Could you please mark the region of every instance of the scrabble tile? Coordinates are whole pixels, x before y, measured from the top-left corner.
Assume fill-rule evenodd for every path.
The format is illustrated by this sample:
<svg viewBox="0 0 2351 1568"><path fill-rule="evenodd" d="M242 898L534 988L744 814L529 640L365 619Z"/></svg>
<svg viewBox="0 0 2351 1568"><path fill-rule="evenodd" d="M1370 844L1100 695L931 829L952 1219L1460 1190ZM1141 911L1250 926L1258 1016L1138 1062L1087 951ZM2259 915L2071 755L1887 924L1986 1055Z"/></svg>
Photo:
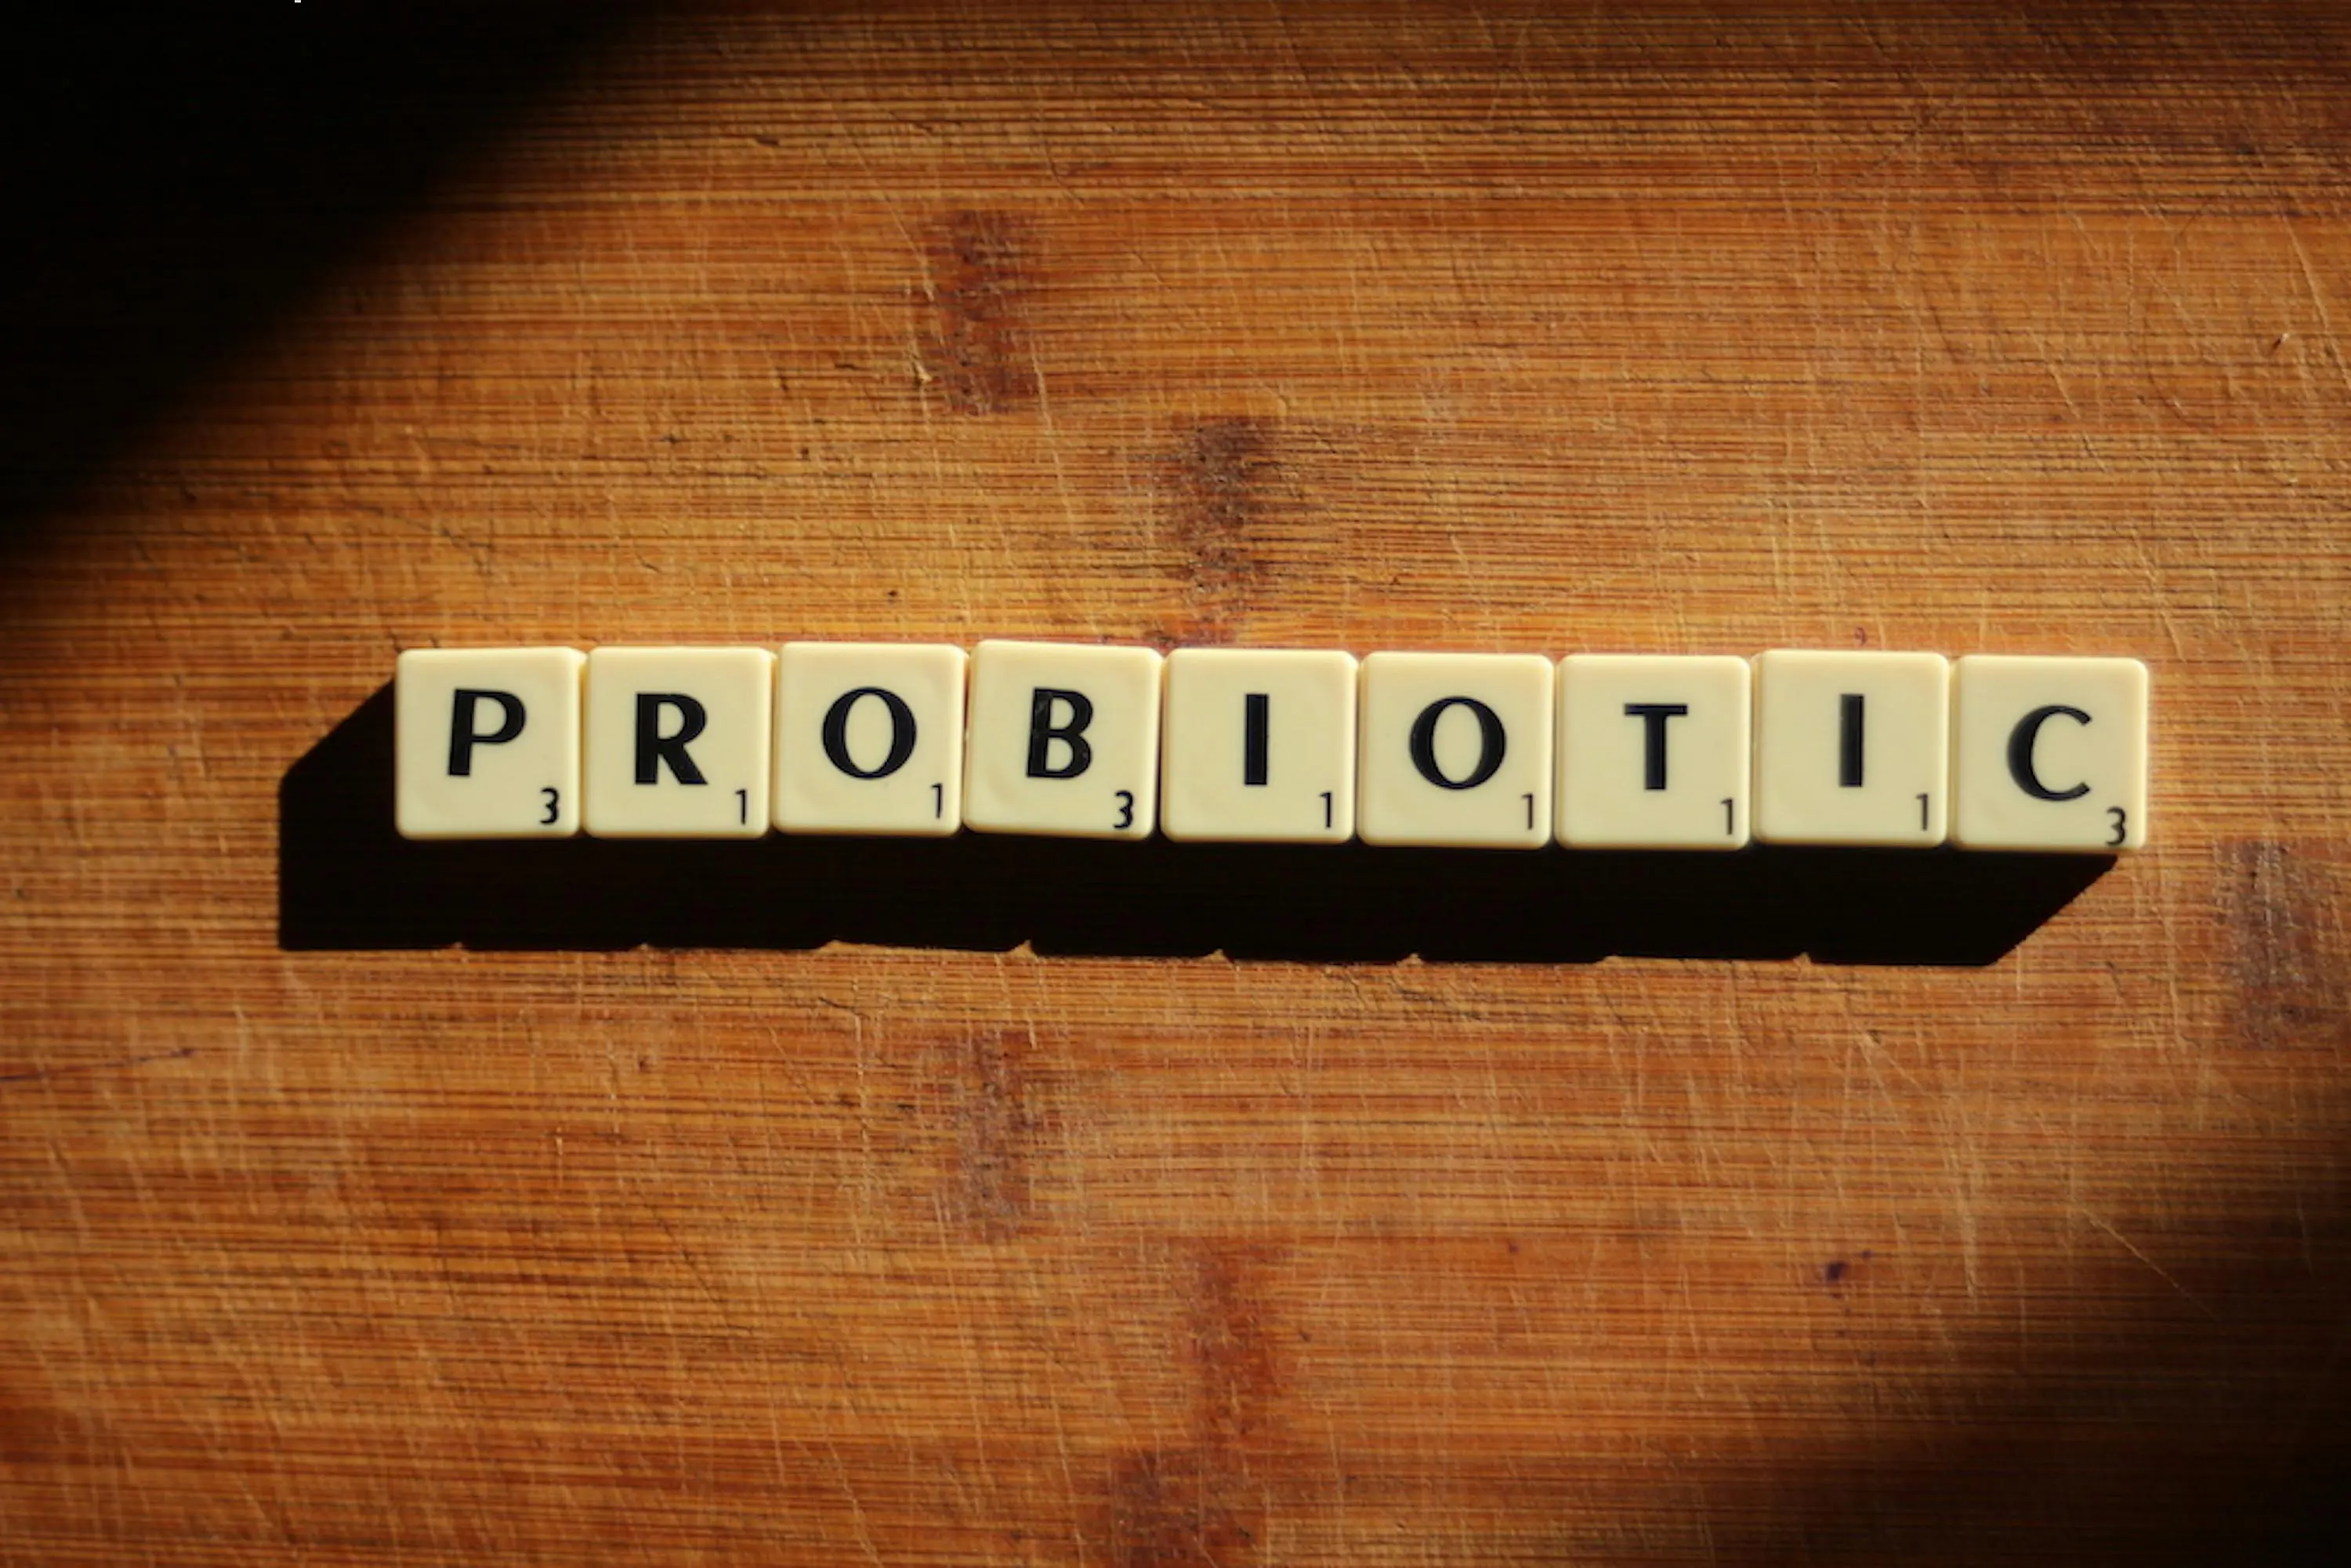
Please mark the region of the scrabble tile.
<svg viewBox="0 0 2351 1568"><path fill-rule="evenodd" d="M961 827L962 760L967 654L954 645L789 643L779 650L776 668L773 825L785 831L946 836Z"/></svg>
<svg viewBox="0 0 2351 1568"><path fill-rule="evenodd" d="M2147 831L2148 676L2145 664L2129 658L1970 656L1957 662L1953 683L1953 838L1965 848L2116 853L2142 847Z"/></svg>
<svg viewBox="0 0 2351 1568"><path fill-rule="evenodd" d="M1552 752L1553 665L1539 655L1376 653L1362 661L1360 682L1357 830L1366 842L1378 845L1541 847L1552 839Z"/></svg>
<svg viewBox="0 0 2351 1568"><path fill-rule="evenodd" d="M1171 840L1343 842L1353 834L1357 661L1343 651L1179 649L1166 662L1162 758L1162 830Z"/></svg>
<svg viewBox="0 0 2351 1568"><path fill-rule="evenodd" d="M1756 837L1769 842L1925 847L1944 841L1948 811L1949 665L1937 653L1783 651L1763 653L1754 661L1756 742L1754 825Z"/></svg>
<svg viewBox="0 0 2351 1568"><path fill-rule="evenodd" d="M1573 655L1559 665L1555 831L1561 842L1574 847L1736 850L1750 841L1751 672L1746 659L1730 656Z"/></svg>
<svg viewBox="0 0 2351 1568"><path fill-rule="evenodd" d="M568 647L412 651L398 655L395 674L396 826L411 840L572 836L580 830L582 654Z"/></svg>
<svg viewBox="0 0 2351 1568"><path fill-rule="evenodd" d="M588 655L586 682L585 827L589 834L606 837L757 838L768 829L773 654L765 649L744 647L603 647Z"/></svg>
<svg viewBox="0 0 2351 1568"><path fill-rule="evenodd" d="M1163 657L1149 648L986 640L973 653L966 740L964 824L977 831L1138 840L1149 836L1155 823Z"/></svg>

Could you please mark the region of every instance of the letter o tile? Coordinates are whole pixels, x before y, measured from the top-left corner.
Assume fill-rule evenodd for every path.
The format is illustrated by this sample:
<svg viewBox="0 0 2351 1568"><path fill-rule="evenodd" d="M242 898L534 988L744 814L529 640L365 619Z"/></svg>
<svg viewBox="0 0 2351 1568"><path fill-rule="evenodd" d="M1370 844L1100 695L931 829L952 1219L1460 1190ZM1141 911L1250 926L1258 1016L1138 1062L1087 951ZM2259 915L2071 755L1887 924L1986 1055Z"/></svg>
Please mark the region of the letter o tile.
<svg viewBox="0 0 2351 1568"><path fill-rule="evenodd" d="M956 646L799 642L784 644L777 658L774 826L787 832L946 836L960 830L967 653Z"/></svg>
<svg viewBox="0 0 2351 1568"><path fill-rule="evenodd" d="M1361 666L1357 826L1362 840L1374 845L1538 848L1551 841L1554 670L1551 660L1539 656L1375 652Z"/></svg>

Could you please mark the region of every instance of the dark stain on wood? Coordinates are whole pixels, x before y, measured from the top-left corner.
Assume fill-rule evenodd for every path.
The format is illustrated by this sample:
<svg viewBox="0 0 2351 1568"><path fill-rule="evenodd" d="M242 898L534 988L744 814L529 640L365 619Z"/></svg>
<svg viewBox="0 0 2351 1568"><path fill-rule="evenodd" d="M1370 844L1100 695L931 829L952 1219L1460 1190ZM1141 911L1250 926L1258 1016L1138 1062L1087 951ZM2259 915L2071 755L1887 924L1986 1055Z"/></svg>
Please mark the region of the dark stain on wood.
<svg viewBox="0 0 2351 1568"><path fill-rule="evenodd" d="M1177 640L1211 643L1228 640L1260 571L1252 546L1280 475L1269 424L1252 417L1232 416L1200 421L1181 432L1165 463L1170 526L1181 553L1187 621Z"/></svg>
<svg viewBox="0 0 2351 1568"><path fill-rule="evenodd" d="M1022 1233L1029 1215L1031 1149L1040 1119L1025 1071L1024 1060L1029 1040L1001 1033L988 1033L965 1039L948 1086L953 1098L949 1112L956 1139L945 1207L958 1222L988 1240L1008 1239Z"/></svg>
<svg viewBox="0 0 2351 1568"><path fill-rule="evenodd" d="M2232 946L2230 1038L2237 1044L2258 1049L2339 1044L2351 1037L2351 975L2346 973L2339 899L2341 878L2334 862L2305 846L2252 839L2221 845L2218 904Z"/></svg>
<svg viewBox="0 0 2351 1568"><path fill-rule="evenodd" d="M1243 1517L1226 1503L1224 1469L1212 1458L1194 1450L1154 1450L1121 1457L1113 1462L1102 1532L1107 1538L1109 1561L1119 1568L1196 1568L1204 1563L1230 1568L1257 1561L1261 1520Z"/></svg>
<svg viewBox="0 0 2351 1568"><path fill-rule="evenodd" d="M1831 1259L1821 1267L1819 1277L1823 1284L1837 1288L1848 1282L1859 1283L1865 1273L1865 1266L1874 1260L1874 1250L1865 1249L1854 1255Z"/></svg>
<svg viewBox="0 0 2351 1568"><path fill-rule="evenodd" d="M1038 400L1038 375L1028 317L1035 296L1036 243L1032 227L1024 219L1000 213L967 211L952 214L933 226L924 237L927 274L917 298L920 383L957 414L985 415L1029 407Z"/></svg>
<svg viewBox="0 0 2351 1568"><path fill-rule="evenodd" d="M1265 1262L1263 1249L1208 1245L1198 1249L1188 1261L1186 1355L1196 1375L1198 1402L1196 1426L1200 1445L1210 1453L1232 1457L1262 1436L1266 1415L1277 1397L1282 1381L1257 1277Z"/></svg>
<svg viewBox="0 0 2351 1568"><path fill-rule="evenodd" d="M1264 1532L1263 1471L1277 1463L1269 1430L1286 1382L1261 1284L1270 1249L1202 1242L1181 1249L1167 1260L1169 1279L1179 1292L1178 1361L1190 1374L1194 1409L1189 1444L1129 1453L1115 1460L1100 1522L1112 1563L1137 1565L1251 1563Z"/></svg>

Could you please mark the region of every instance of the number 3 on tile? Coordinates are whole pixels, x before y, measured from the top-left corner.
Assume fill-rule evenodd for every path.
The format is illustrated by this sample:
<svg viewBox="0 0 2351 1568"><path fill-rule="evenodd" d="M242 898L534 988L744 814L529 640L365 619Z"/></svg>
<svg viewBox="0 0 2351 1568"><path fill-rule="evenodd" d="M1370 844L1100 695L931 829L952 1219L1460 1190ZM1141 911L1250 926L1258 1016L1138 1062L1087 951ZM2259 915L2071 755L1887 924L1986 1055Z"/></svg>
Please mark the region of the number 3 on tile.
<svg viewBox="0 0 2351 1568"><path fill-rule="evenodd" d="M1120 815L1113 826L1119 829L1125 829L1133 826L1134 820L1134 797L1132 791L1122 789L1114 792Z"/></svg>

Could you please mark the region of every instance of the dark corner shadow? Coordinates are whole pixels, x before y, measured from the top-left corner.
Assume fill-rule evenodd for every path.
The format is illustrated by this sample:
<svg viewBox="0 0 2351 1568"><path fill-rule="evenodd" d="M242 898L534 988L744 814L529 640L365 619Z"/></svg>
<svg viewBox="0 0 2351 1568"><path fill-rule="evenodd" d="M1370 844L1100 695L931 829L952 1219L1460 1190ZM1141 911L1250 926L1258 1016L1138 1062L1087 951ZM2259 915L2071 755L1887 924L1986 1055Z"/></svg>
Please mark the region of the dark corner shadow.
<svg viewBox="0 0 2351 1568"><path fill-rule="evenodd" d="M1975 1368L1958 1378L1915 1371L1884 1375L1915 1407L1901 1422L1862 1409L1828 1453L1792 1449L1781 1466L1744 1467L1706 1489L1709 1560L1750 1568L1929 1563L2339 1565L2351 1562L2351 1362L2346 1362L2345 1301L2351 1299L2351 1228L2334 1151L2314 1139L2300 1162L2241 1182L2184 1228L2161 1270L2142 1268L2117 1245L2089 1252L2116 1275L2107 1287L2081 1294L2076 1260L2010 1256L2008 1267L2049 1269L2063 1333L2039 1329L2032 1350L1946 1351L1947 1365ZM1834 1301L1857 1349L1871 1343L1875 1260L1865 1254L1820 1260L1803 1287Z"/></svg>
<svg viewBox="0 0 2351 1568"><path fill-rule="evenodd" d="M2112 862L2103 857L1770 850L1734 854L1444 852L1343 846L1143 844L963 833L946 840L777 837L756 841L408 842L392 831L392 693L383 686L287 770L279 792L280 945L288 949L735 947L801 950L836 940L907 947L1102 956L1202 956L1323 961L1593 961L1614 955L1715 958L1813 958L1835 963L1973 966L1993 963L2068 903Z"/></svg>
<svg viewBox="0 0 2351 1568"><path fill-rule="evenodd" d="M229 350L304 298L319 277L493 134L589 45L639 7L527 1L518 5L347 7L327 5L192 8L182 15L55 6L20 19L0 60L0 135L14 151L8 194L22 241L0 251L0 306L9 328L0 345L0 530L17 531L130 440Z"/></svg>

